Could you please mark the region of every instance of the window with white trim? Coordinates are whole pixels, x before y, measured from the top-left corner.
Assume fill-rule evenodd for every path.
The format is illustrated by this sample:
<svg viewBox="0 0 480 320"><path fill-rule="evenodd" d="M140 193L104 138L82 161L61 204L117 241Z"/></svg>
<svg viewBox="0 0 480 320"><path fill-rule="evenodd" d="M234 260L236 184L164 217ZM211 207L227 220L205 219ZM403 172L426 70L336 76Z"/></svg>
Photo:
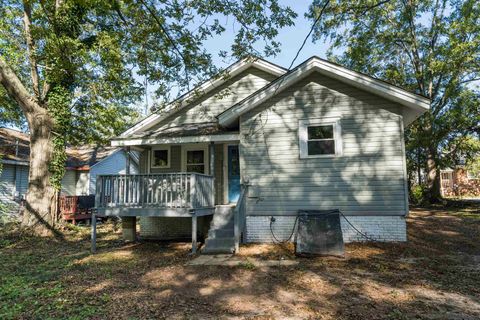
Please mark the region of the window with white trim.
<svg viewBox="0 0 480 320"><path fill-rule="evenodd" d="M170 168L170 159L171 151L169 146L167 147L156 147L152 149L151 167L154 168Z"/></svg>
<svg viewBox="0 0 480 320"><path fill-rule="evenodd" d="M300 158L332 157L341 155L342 153L341 130L339 120L339 118L334 118L330 119L318 119L300 120L299 125L299 134Z"/></svg>
<svg viewBox="0 0 480 320"><path fill-rule="evenodd" d="M186 150L186 172L206 173L205 172L206 165L205 156L205 150Z"/></svg>
<svg viewBox="0 0 480 320"><path fill-rule="evenodd" d="M478 172L470 171L472 170L467 170L467 179L472 180L479 180L480 178L480 173Z"/></svg>

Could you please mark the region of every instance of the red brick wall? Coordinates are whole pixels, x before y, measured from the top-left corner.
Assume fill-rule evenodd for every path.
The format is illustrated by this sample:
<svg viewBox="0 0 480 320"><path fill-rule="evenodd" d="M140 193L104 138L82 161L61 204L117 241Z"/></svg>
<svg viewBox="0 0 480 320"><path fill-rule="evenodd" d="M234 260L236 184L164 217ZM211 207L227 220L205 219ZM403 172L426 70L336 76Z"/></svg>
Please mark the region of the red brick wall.
<svg viewBox="0 0 480 320"><path fill-rule="evenodd" d="M468 179L466 169L460 168L455 170L453 173L453 187L447 187L442 190L444 196L480 196L480 179Z"/></svg>

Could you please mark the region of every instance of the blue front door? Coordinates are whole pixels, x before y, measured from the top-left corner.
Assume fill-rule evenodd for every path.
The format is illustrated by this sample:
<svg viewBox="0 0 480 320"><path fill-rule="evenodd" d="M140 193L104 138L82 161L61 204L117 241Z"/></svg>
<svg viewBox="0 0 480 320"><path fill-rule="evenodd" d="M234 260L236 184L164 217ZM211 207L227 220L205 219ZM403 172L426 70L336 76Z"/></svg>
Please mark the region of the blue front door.
<svg viewBox="0 0 480 320"><path fill-rule="evenodd" d="M230 203L237 201L240 195L240 170L239 155L239 151L238 146L228 146L228 199Z"/></svg>

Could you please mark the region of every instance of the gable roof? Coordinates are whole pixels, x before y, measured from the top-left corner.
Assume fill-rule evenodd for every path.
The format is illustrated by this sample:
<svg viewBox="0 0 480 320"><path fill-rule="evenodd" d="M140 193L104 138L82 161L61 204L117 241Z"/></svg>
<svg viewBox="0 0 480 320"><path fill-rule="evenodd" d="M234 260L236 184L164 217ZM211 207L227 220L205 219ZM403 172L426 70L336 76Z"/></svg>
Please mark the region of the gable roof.
<svg viewBox="0 0 480 320"><path fill-rule="evenodd" d="M161 113L154 113L148 116L121 134L120 137L124 137L133 135L138 132L150 128L171 115L179 111L196 99L210 92L223 84L231 78L237 75L251 67L254 67L269 73L277 77L283 75L287 70L282 67L257 57L248 57L238 61L231 65L214 77L202 83L190 91L171 102L163 109ZM226 76L221 76L224 72Z"/></svg>
<svg viewBox="0 0 480 320"><path fill-rule="evenodd" d="M28 165L29 160L30 148L29 146L30 142L29 136L23 132L12 129L6 128L0 128L0 153L2 162L7 163L26 165Z"/></svg>
<svg viewBox="0 0 480 320"><path fill-rule="evenodd" d="M290 71L252 94L217 116L220 125L228 127L235 124L239 116L252 109L278 93L314 72L318 72L328 77L332 78L377 95L406 107L402 112L404 124L407 125L430 108L430 100L423 96L410 92L386 82L372 77L346 68L315 56L313 56Z"/></svg>
<svg viewBox="0 0 480 320"><path fill-rule="evenodd" d="M30 149L30 136L26 133L12 129L6 128L0 128L0 153L2 156L1 162L6 163L25 165L29 165ZM89 145L85 145L81 146L75 147L70 146L66 148L67 160L65 165L67 169L87 170L94 165L110 156L121 149L114 147L109 147Z"/></svg>
<svg viewBox="0 0 480 320"><path fill-rule="evenodd" d="M115 153L122 150L118 148L114 147L108 147L92 145L82 145L84 146L72 147L67 147L67 155L66 168L70 169L83 170L89 170L93 166L98 163L104 160Z"/></svg>

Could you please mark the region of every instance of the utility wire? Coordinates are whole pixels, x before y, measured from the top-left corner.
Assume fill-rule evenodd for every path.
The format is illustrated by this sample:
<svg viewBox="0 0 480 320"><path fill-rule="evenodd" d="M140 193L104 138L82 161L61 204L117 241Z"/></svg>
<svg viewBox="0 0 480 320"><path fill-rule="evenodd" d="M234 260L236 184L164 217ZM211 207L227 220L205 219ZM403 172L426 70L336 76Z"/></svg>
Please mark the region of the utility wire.
<svg viewBox="0 0 480 320"><path fill-rule="evenodd" d="M326 0L322 7L320 12L318 16L314 21L307 35L304 39L302 43L290 65L287 72L290 71L294 63L300 54L304 47L308 39L314 30L315 27L320 20L330 2L330 0Z"/></svg>
<svg viewBox="0 0 480 320"><path fill-rule="evenodd" d="M149 7L147 3L143 0L139 0L151 15L160 28L167 39L181 58L184 64L184 70L186 78L187 84L187 88L190 92L190 78L187 67L187 61L181 50L180 50L175 41L170 35L167 29L160 20L153 9Z"/></svg>
<svg viewBox="0 0 480 320"><path fill-rule="evenodd" d="M273 95L275 95L283 82L284 82L286 74L291 71L292 67L299 56L305 45L309 37L310 37L319 21L320 21L326 9L330 2L330 0L326 0L323 5L320 11L318 17L314 21L310 29L296 53L288 68L286 73L282 76L280 81L277 85ZM253 127L256 122L257 118L260 118L260 129L262 130L268 120L268 110L266 110L266 120L264 121L261 120L261 116L262 112L259 113L252 122L250 129L250 134L254 134L260 130L253 130Z"/></svg>

